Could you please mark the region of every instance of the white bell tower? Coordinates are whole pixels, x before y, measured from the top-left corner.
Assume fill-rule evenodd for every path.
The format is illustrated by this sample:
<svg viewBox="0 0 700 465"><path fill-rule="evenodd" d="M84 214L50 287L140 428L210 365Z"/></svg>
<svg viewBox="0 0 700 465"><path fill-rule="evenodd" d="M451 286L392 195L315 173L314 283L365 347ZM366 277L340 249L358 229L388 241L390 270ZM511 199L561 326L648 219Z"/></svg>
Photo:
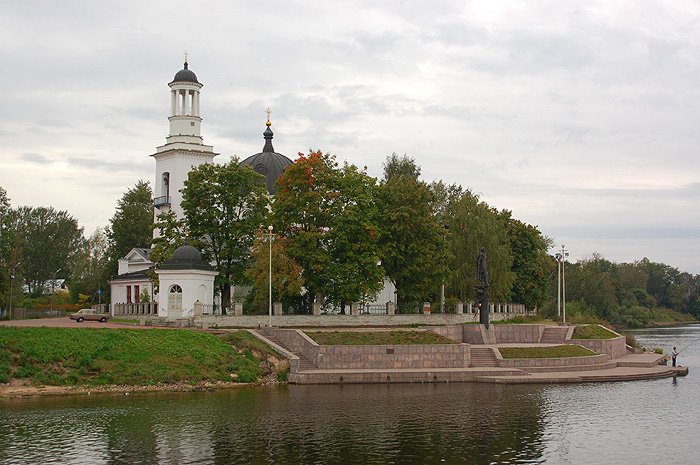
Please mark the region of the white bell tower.
<svg viewBox="0 0 700 465"><path fill-rule="evenodd" d="M181 191L191 169L204 163L212 163L214 158L218 154L213 152L213 146L204 145L201 135L200 98L200 91L203 86L197 79L197 75L188 68L187 54L185 54L184 68L177 72L169 86L171 90L170 132L166 139L166 144L158 147L156 153L152 154L156 161L156 173L154 187L154 217L156 221L159 214L172 210L180 220L184 215L181 205L182 201ZM160 230L154 229L154 239L160 236Z"/></svg>

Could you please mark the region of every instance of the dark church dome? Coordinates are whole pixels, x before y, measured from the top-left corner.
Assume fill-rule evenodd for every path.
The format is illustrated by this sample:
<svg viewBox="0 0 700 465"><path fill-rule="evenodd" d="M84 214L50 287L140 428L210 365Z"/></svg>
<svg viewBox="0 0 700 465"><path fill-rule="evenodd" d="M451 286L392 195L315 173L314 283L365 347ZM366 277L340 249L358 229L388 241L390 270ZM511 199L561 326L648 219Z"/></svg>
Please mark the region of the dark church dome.
<svg viewBox="0 0 700 465"><path fill-rule="evenodd" d="M190 245L188 237L186 238L184 244L176 249L171 259L162 263L160 267L162 269L199 269L210 270L212 269L211 265L202 259L200 251L196 248Z"/></svg>
<svg viewBox="0 0 700 465"><path fill-rule="evenodd" d="M275 152L272 143L273 133L270 128L271 122L268 120L266 124L267 127L263 134L265 139L265 144L262 151L247 158L239 163L250 166L252 169L265 177L265 181L269 194L275 194L279 187L275 184L277 180L283 173L287 166L293 163L291 159L281 154Z"/></svg>
<svg viewBox="0 0 700 465"><path fill-rule="evenodd" d="M188 69L188 63L189 62L185 61L184 68L176 73L174 77L172 82L189 82L198 83L197 77L194 72Z"/></svg>

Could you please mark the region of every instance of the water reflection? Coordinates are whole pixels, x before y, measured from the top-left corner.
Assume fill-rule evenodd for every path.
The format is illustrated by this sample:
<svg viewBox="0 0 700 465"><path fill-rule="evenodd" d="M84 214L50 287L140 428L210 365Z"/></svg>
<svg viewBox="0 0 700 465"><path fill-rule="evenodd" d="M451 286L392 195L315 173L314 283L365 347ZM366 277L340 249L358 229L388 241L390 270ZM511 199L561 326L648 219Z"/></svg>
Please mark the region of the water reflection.
<svg viewBox="0 0 700 465"><path fill-rule="evenodd" d="M692 368L687 378L621 383L551 386L509 386L481 384L298 386L244 389L207 393L179 393L23 399L0 402L0 464L121 464L125 463L196 464L357 464L500 464L695 463L691 448L699 432L700 396L693 380L699 356L698 327L641 333L637 337L645 345L689 345L682 362Z"/></svg>
<svg viewBox="0 0 700 465"><path fill-rule="evenodd" d="M397 464L434 463L535 463L543 449L543 398L540 391L516 386L498 386L479 384L454 384L450 385L298 386L257 389L242 389L226 392L186 394L160 394L19 400L4 403L1 416L0 463L16 464L43 463L252 463L392 463Z"/></svg>

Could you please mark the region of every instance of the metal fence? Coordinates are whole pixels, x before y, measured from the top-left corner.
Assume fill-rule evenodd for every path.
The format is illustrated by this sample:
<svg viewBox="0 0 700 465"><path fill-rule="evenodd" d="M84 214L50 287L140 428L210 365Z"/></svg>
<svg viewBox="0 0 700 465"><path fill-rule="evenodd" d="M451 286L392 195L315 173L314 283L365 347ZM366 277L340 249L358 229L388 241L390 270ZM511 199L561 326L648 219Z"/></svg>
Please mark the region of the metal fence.
<svg viewBox="0 0 700 465"><path fill-rule="evenodd" d="M387 309L386 304L366 304L361 312L365 314L376 315L387 315Z"/></svg>
<svg viewBox="0 0 700 465"><path fill-rule="evenodd" d="M35 309L17 308L13 308L12 313L12 319L24 319L47 318L57 318L66 316L66 311L62 309ZM4 313L9 317L9 312Z"/></svg>

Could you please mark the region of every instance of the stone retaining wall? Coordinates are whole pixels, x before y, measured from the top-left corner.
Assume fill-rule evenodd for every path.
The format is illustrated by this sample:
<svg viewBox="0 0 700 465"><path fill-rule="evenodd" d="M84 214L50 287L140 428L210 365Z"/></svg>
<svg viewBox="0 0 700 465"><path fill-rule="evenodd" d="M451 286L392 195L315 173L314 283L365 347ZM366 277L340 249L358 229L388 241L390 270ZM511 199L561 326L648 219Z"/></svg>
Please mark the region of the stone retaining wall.
<svg viewBox="0 0 700 465"><path fill-rule="evenodd" d="M519 324L515 325L509 324L490 325L488 332L482 325L463 325L462 334L463 342L473 344L482 344L489 343L493 344L516 343L538 343L546 325L534 324Z"/></svg>
<svg viewBox="0 0 700 465"><path fill-rule="evenodd" d="M319 345L300 330L281 329L267 328L260 332L264 335L271 335L280 341L284 347L293 352L299 353L318 367L319 351Z"/></svg>
<svg viewBox="0 0 700 465"><path fill-rule="evenodd" d="M443 345L373 345L351 346L319 346L318 368L325 369L390 369L425 368L464 368L469 366L469 346L464 344L447 344Z"/></svg>
<svg viewBox="0 0 700 465"><path fill-rule="evenodd" d="M462 325L451 325L449 326L442 326L426 327L425 329L436 333L440 335L456 342L460 343L464 342L463 331Z"/></svg>
<svg viewBox="0 0 700 465"><path fill-rule="evenodd" d="M510 324L503 324L499 325L492 325L495 331L497 344L514 343L538 343L544 330L545 326L537 324L520 324L516 325Z"/></svg>
<svg viewBox="0 0 700 465"><path fill-rule="evenodd" d="M609 358L607 354L603 354L588 356L574 357L552 358L515 359L503 359L499 352L497 355L498 367L522 368L535 367L564 367L601 364L606 362Z"/></svg>
<svg viewBox="0 0 700 465"><path fill-rule="evenodd" d="M572 339L569 341L565 341L571 343L580 345L600 354L606 354L612 359L621 357L626 355L626 340L624 336L620 336L612 339Z"/></svg>

